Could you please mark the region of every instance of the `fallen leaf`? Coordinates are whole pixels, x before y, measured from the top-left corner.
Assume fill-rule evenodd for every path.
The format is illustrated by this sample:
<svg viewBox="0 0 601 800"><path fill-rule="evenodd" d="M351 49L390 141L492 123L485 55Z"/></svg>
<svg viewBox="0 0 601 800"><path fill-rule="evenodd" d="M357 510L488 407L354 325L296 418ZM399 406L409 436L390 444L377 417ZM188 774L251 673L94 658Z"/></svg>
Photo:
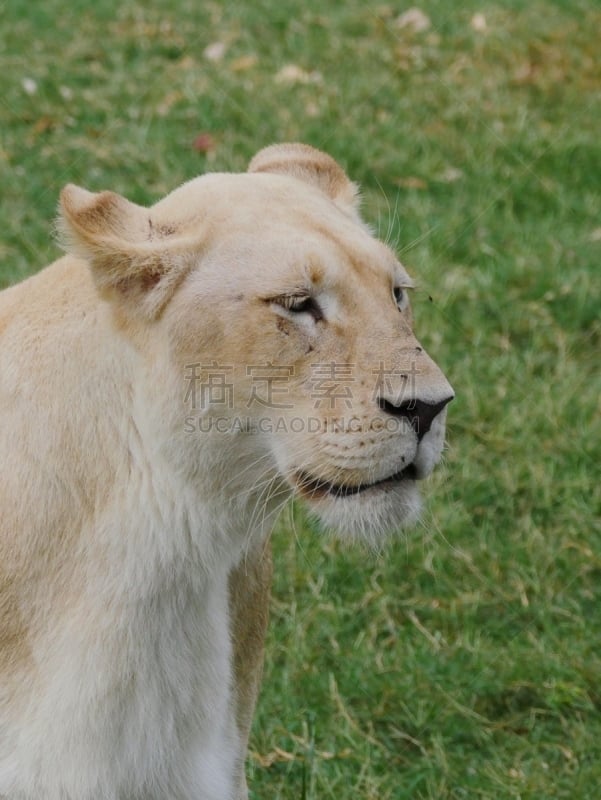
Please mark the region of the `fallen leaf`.
<svg viewBox="0 0 601 800"><path fill-rule="evenodd" d="M246 71L250 69L255 66L258 62L258 57L254 55L246 55L233 60L230 65L230 69L234 72L241 72Z"/></svg>
<svg viewBox="0 0 601 800"><path fill-rule="evenodd" d="M204 49L203 54L204 58L210 61L216 62L222 60L227 50L227 45L223 42L216 41L210 44Z"/></svg>
<svg viewBox="0 0 601 800"><path fill-rule="evenodd" d="M197 68L197 62L194 57L188 54L184 56L178 61L177 65L180 69L184 69L188 70Z"/></svg>
<svg viewBox="0 0 601 800"><path fill-rule="evenodd" d="M167 116L174 105L184 97L183 93L179 90L174 90L165 95L156 110L158 115L162 117Z"/></svg>
<svg viewBox="0 0 601 800"><path fill-rule="evenodd" d="M300 84L321 83L323 79L321 74L316 71L308 71L295 64L288 64L281 68L275 76L275 80L279 83Z"/></svg>
<svg viewBox="0 0 601 800"><path fill-rule="evenodd" d="M38 87L36 81L31 78L25 77L21 83L22 87L26 94L31 95L36 94Z"/></svg>
<svg viewBox="0 0 601 800"><path fill-rule="evenodd" d="M56 121L48 116L43 116L37 120L32 129L34 134L38 135L39 134L45 133L53 129L56 125Z"/></svg>
<svg viewBox="0 0 601 800"><path fill-rule="evenodd" d="M394 13L392 6L388 5L382 5L375 8L375 14L379 17L383 19L388 19L392 17Z"/></svg>
<svg viewBox="0 0 601 800"><path fill-rule="evenodd" d="M451 183L456 181L462 178L464 174L462 170L455 167L449 166L438 176L438 180L445 183Z"/></svg>
<svg viewBox="0 0 601 800"><path fill-rule="evenodd" d="M487 23L484 14L480 13L475 13L470 21L470 25L474 31L483 32L487 30Z"/></svg>
<svg viewBox="0 0 601 800"><path fill-rule="evenodd" d="M538 71L537 67L529 62L523 62L514 70L512 78L513 82L519 85L535 83L536 81Z"/></svg>
<svg viewBox="0 0 601 800"><path fill-rule="evenodd" d="M524 772L520 769L512 767L508 770L508 774L511 778L516 779L522 779L525 777Z"/></svg>
<svg viewBox="0 0 601 800"><path fill-rule="evenodd" d="M409 28L416 32L426 31L431 25L429 17L418 8L410 8L399 16L394 23L397 28Z"/></svg>
<svg viewBox="0 0 601 800"><path fill-rule="evenodd" d="M214 137L209 133L204 132L198 135L195 139L192 145L193 149L201 153L207 153L215 149L216 145Z"/></svg>
<svg viewBox="0 0 601 800"><path fill-rule="evenodd" d="M421 189L419 190L426 189L428 185L426 181L421 178L414 176L406 176L408 177L398 178L393 180L393 184L400 187L404 188Z"/></svg>

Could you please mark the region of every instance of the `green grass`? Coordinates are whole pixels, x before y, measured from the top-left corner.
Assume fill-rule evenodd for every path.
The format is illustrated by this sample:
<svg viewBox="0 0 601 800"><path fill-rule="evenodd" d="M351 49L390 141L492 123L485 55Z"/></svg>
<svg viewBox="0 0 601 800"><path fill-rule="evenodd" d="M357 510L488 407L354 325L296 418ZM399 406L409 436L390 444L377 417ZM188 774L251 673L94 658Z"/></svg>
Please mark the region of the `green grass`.
<svg viewBox="0 0 601 800"><path fill-rule="evenodd" d="M253 798L387 800L460 798L597 800L601 784L601 602L599 306L601 143L599 132L601 81L598 35L601 11L595 0L420 2L432 25L421 33L394 26L403 5L355 0L327 6L317 0L261 0L253 4L173 0L143 5L107 0L21 4L11 0L0 9L0 177L2 189L1 283L8 284L40 268L58 253L50 235L58 191L68 181L120 191L140 202L150 202L202 170L243 169L252 153L271 141L301 140L330 151L364 187L365 215L393 243L420 286L414 304L419 336L444 368L458 393L449 415L449 446L445 464L431 481L424 521L379 559L343 549L312 530L299 508L275 532L276 576L264 687L253 733L249 771ZM210 133L216 147L203 155L192 147L198 134ZM214 41L227 45L222 60L210 62L202 53ZM277 79L291 63L302 69L305 82ZM486 30L477 32L470 23L475 13L485 14Z"/></svg>

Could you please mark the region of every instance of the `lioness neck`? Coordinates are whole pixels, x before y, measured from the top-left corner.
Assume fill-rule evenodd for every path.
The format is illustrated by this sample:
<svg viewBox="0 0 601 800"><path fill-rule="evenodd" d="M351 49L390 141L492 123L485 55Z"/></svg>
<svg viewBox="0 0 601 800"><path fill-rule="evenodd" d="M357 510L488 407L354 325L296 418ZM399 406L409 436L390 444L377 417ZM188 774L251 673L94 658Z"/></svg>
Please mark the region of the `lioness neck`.
<svg viewBox="0 0 601 800"><path fill-rule="evenodd" d="M159 355L151 367L115 333L107 308L96 299L83 266L65 258L35 278L20 304L18 286L11 296L11 314L30 316L30 340L11 344L12 361L2 365L5 419L0 434L0 450L8 468L7 496L20 499L3 514L0 561L12 577L10 584L0 583L0 606L13 609L11 629L24 646L12 648L11 665L0 665L0 795L18 798L148 800L162 798L228 800L233 797L232 775L243 751L234 718L232 663L228 609L228 575L243 553L252 520L252 497L237 506L209 494L210 474L197 474L185 460L176 465L178 432L152 400L161 368ZM69 303L55 302L58 325L46 318L38 338L37 298L70 285ZM47 347L63 353L62 371L48 371L41 396L39 372L45 369ZM25 419L18 406L22 396L31 393L38 413ZM88 342L95 338L94 362L85 360ZM10 337L12 317L3 317L4 336ZM208 440L207 465L216 463ZM29 746L14 749L23 736Z"/></svg>

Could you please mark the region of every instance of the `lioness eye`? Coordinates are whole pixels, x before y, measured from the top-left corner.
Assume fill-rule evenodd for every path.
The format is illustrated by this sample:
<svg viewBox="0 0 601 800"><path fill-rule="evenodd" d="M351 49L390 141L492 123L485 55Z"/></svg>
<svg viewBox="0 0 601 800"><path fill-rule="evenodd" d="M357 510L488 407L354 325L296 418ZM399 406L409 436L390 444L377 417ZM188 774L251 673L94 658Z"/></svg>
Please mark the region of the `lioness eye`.
<svg viewBox="0 0 601 800"><path fill-rule="evenodd" d="M316 322L324 318L320 307L312 297L308 296L286 296L277 301L290 312L301 314L306 313L311 314Z"/></svg>
<svg viewBox="0 0 601 800"><path fill-rule="evenodd" d="M407 307L408 301L408 294L406 289L401 287L394 287L393 292L396 303L399 310L402 311Z"/></svg>

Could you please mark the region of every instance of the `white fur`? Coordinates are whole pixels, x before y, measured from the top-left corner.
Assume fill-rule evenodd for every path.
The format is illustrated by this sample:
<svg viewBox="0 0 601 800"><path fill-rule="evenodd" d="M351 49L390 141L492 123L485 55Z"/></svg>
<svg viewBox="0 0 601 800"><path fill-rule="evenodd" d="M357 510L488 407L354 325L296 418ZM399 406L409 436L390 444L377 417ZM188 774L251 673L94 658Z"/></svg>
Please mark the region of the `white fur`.
<svg viewBox="0 0 601 800"><path fill-rule="evenodd" d="M247 794L238 777L247 742L237 726L227 579L249 550L263 544L282 504L296 489L294 473L301 470L320 480L355 485L381 480L413 461L425 477L439 458L445 434L442 413L419 445L411 428L399 433L280 434L269 432L200 433L197 423L213 415L285 418L319 416L329 425L343 409L318 411L307 385L312 362L354 362L361 372L351 410L364 421L383 420L367 380L386 357L398 372L417 364L415 394L430 401L448 398L451 389L439 369L416 344L407 315L399 312L391 293L393 256L358 223L354 187L333 160L294 144L264 151L253 164L261 174L211 176L190 182L148 211L109 193L95 195L72 187L62 194L65 235L78 257L66 256L34 278L0 294L0 465L0 538L0 796L5 800L242 800ZM377 544L384 532L413 520L419 511L418 489L412 481L368 490L353 497L308 499L316 515L343 535ZM184 369L191 359L236 364L236 404L227 410L195 407L194 396L184 402ZM247 364L294 364L290 410L249 409L250 387ZM324 322L278 316L266 301L311 280L329 285Z"/></svg>
<svg viewBox="0 0 601 800"><path fill-rule="evenodd" d="M42 588L32 607L42 629L45 608L61 620L33 638L31 658L38 669L26 672L10 703L0 689L0 708L4 712L0 735L0 793L12 800L119 800L190 799L225 800L233 799L232 766L241 748L233 719L227 585L228 572L242 555L246 533L243 520L250 520L257 498L252 493L253 473L247 473L248 497L227 504L204 485L208 475L190 477L185 451L171 451L181 429L171 431L160 407L147 411L154 384L120 344L121 362L111 360L110 347L104 354L115 385L123 388L102 399L112 413L104 419L98 415L97 404L87 404L97 389L107 392L104 383L83 385L65 411L71 420L79 420L91 475L102 453L110 453L111 470L101 474L94 490L105 502L83 521L76 550L67 558L66 572L78 565L83 575L72 586L71 575L63 574L61 585ZM65 447L54 429L34 431L45 419L27 419L29 435L19 438L21 457L31 441L45 439L49 449ZM211 480L225 471L223 441L203 440L205 463L212 465ZM23 517L35 524L35 484L23 475ZM128 384L127 373L138 371L136 389ZM127 412L127 395L134 395L134 413ZM56 503L62 475L56 474ZM76 507L77 496L62 500ZM51 516L50 507L40 513Z"/></svg>

